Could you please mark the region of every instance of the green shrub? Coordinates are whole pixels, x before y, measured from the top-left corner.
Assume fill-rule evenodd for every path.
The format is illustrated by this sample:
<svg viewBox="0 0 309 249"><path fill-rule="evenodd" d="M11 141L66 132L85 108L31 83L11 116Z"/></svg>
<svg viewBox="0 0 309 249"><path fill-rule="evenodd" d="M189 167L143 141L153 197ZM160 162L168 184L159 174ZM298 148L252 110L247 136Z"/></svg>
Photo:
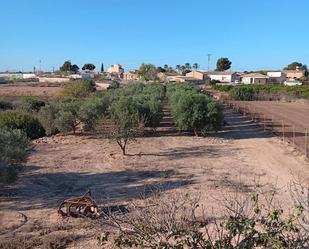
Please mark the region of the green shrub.
<svg viewBox="0 0 309 249"><path fill-rule="evenodd" d="M120 83L118 81L114 81L108 86L107 90L116 89L118 89L120 87Z"/></svg>
<svg viewBox="0 0 309 249"><path fill-rule="evenodd" d="M107 114L107 111L110 105L110 99L108 95L104 95L101 97L93 97L89 98L82 102L78 111L78 115L81 121L83 122L84 126L84 130L89 130L93 129L98 121L102 116Z"/></svg>
<svg viewBox="0 0 309 249"><path fill-rule="evenodd" d="M13 106L11 102L1 99L0 100L0 111L3 110L13 109Z"/></svg>
<svg viewBox="0 0 309 249"><path fill-rule="evenodd" d="M55 123L56 128L57 128L60 132L65 133L73 131L74 134L76 131L77 126L80 124L80 120L78 116L79 104L77 101L73 102L63 103L58 106L59 110L56 116Z"/></svg>
<svg viewBox="0 0 309 249"><path fill-rule="evenodd" d="M232 85L214 85L213 88L214 90L226 92L230 91L234 86Z"/></svg>
<svg viewBox="0 0 309 249"><path fill-rule="evenodd" d="M309 98L309 86L304 85L300 86L287 86L280 84L270 84L258 85L252 84L250 85L239 85L235 86L231 85L219 85L213 86L213 90L214 89L218 91L222 91L229 92L232 99L237 100L247 101L256 100L272 100L273 98L277 99L281 99L286 97L299 98Z"/></svg>
<svg viewBox="0 0 309 249"><path fill-rule="evenodd" d="M92 80L82 80L80 81L75 81L68 84L65 87L62 91L61 94L61 96L67 97L78 98L83 98L88 96L97 89L95 87L95 82Z"/></svg>
<svg viewBox="0 0 309 249"><path fill-rule="evenodd" d="M42 107L38 114L38 117L40 122L44 128L46 133L46 135L50 136L51 135L57 134L59 131L56 126L55 122L59 109L57 105L53 104L49 104L43 107Z"/></svg>
<svg viewBox="0 0 309 249"><path fill-rule="evenodd" d="M169 102L169 105L174 122L177 128L180 130L194 131L196 135L200 132L212 130L218 131L221 127L222 119L222 107L204 94L200 92L198 88L191 84L173 84L167 86L167 94Z"/></svg>
<svg viewBox="0 0 309 249"><path fill-rule="evenodd" d="M38 119L28 114L26 114L21 112L13 111L15 112L8 111L6 112L1 112L0 115L0 128L15 129L19 129L23 131L30 139L35 139L41 137L45 135L45 131Z"/></svg>
<svg viewBox="0 0 309 249"><path fill-rule="evenodd" d="M255 94L259 91L250 86L237 86L233 88L232 88L229 93L230 93L230 97L231 97L236 100L247 101L255 100L254 99Z"/></svg>
<svg viewBox="0 0 309 249"><path fill-rule="evenodd" d="M24 99L23 97L18 105L17 104L18 109L23 111L31 113L32 112L39 112L41 108L45 106L45 102L41 100L31 97L24 97Z"/></svg>
<svg viewBox="0 0 309 249"><path fill-rule="evenodd" d="M208 111L207 115L208 121L206 125L205 129L209 131L218 131L221 129L223 120L223 106L220 104L213 101L209 101L207 104L207 111Z"/></svg>
<svg viewBox="0 0 309 249"><path fill-rule="evenodd" d="M0 129L0 182L3 182L7 183L11 182L15 179L17 175L17 171L16 166L18 166L22 163L26 161L28 154L28 150L30 142L26 135L22 131L18 130Z"/></svg>
<svg viewBox="0 0 309 249"><path fill-rule="evenodd" d="M123 88L112 91L113 95L111 99L112 102L120 98L124 98L128 96L131 96L137 110L140 121L142 119L146 127L157 127L161 119L161 113L163 105L163 99L165 95L165 89L163 85L159 84L152 84L134 83L127 86Z"/></svg>

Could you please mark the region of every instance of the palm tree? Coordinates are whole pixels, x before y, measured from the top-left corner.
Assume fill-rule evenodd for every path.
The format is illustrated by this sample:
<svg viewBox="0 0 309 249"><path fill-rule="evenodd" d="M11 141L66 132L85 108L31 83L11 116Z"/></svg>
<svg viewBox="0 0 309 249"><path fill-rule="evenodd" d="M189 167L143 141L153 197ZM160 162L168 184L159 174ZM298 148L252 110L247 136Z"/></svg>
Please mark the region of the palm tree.
<svg viewBox="0 0 309 249"><path fill-rule="evenodd" d="M200 65L198 63L194 63L193 66L192 66L195 71L197 71L199 69Z"/></svg>
<svg viewBox="0 0 309 249"><path fill-rule="evenodd" d="M183 76L186 69L186 66L182 65L180 68L181 75L182 74L183 74Z"/></svg>
<svg viewBox="0 0 309 249"><path fill-rule="evenodd" d="M191 67L190 63L185 63L185 69L190 70L191 68Z"/></svg>

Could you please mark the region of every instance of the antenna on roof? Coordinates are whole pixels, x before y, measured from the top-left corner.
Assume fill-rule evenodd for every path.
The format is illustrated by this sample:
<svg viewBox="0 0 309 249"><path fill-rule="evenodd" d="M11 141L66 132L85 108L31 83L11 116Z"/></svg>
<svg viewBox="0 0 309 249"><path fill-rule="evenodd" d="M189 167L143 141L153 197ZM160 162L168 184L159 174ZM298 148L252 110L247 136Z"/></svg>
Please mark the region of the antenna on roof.
<svg viewBox="0 0 309 249"><path fill-rule="evenodd" d="M211 54L207 54L208 58L208 72L210 72L210 66Z"/></svg>

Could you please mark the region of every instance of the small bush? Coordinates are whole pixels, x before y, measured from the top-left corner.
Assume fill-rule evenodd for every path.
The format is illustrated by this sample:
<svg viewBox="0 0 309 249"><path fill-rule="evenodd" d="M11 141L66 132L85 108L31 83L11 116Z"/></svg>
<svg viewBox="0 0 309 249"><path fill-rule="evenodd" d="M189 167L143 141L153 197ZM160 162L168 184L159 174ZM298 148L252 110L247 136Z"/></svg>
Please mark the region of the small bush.
<svg viewBox="0 0 309 249"><path fill-rule="evenodd" d="M21 102L18 105L18 109L19 109L23 111L31 113L32 112L39 112L41 108L45 106L45 102L41 100L31 97L25 97L26 98L22 98Z"/></svg>
<svg viewBox="0 0 309 249"><path fill-rule="evenodd" d="M16 167L22 163L26 161L28 154L28 150L30 142L26 135L22 132L20 130L16 130L0 129L0 182L8 183L14 181L17 175Z"/></svg>
<svg viewBox="0 0 309 249"><path fill-rule="evenodd" d="M75 81L68 84L65 87L62 91L61 94L61 96L67 97L78 98L83 98L88 96L97 89L95 87L95 82L91 80L82 80L80 81Z"/></svg>
<svg viewBox="0 0 309 249"><path fill-rule="evenodd" d="M222 118L222 109L220 105L215 103L212 99L207 96L199 91L197 87L191 84L173 84L167 86L167 95L169 100L169 104L173 119L176 126L179 130L193 131L197 136L199 132L209 131L212 130L217 131L221 128Z"/></svg>
<svg viewBox="0 0 309 249"><path fill-rule="evenodd" d="M46 135L53 135L59 132L59 131L56 126L55 122L59 109L57 105L53 104L49 104L43 107L42 107L38 115L39 120L40 122L43 126L46 132Z"/></svg>
<svg viewBox="0 0 309 249"><path fill-rule="evenodd" d="M34 139L41 137L45 135L45 131L43 127L37 118L31 116L31 115L20 112L15 111L13 112L1 112L0 115L0 128L15 129L19 129L23 131L29 138Z"/></svg>
<svg viewBox="0 0 309 249"><path fill-rule="evenodd" d="M98 121L102 116L107 114L107 111L110 105L110 101L109 96L105 95L101 96L103 97L93 97L89 98L82 102L78 111L78 115L81 121L83 122L84 126L84 130L88 130L88 131L93 129Z"/></svg>
<svg viewBox="0 0 309 249"><path fill-rule="evenodd" d="M11 102L1 99L0 100L0 111L5 110L13 109L13 106Z"/></svg>
<svg viewBox="0 0 309 249"><path fill-rule="evenodd" d="M65 133L73 131L74 134L75 133L77 127L80 123L81 122L78 116L79 106L79 102L66 102L64 103L63 103L58 106L59 110L56 116L55 123L56 128L60 131L60 132Z"/></svg>
<svg viewBox="0 0 309 249"><path fill-rule="evenodd" d="M118 89L120 87L120 83L118 81L114 81L108 86L107 90L116 89Z"/></svg>

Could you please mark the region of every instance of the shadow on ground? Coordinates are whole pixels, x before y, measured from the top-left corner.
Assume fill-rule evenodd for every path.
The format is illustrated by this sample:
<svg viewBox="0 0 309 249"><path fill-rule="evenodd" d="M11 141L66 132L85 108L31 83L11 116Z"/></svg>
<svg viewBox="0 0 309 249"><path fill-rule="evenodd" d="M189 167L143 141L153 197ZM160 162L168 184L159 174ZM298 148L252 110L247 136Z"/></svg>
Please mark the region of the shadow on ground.
<svg viewBox="0 0 309 249"><path fill-rule="evenodd" d="M5 209L21 210L45 208L56 208L63 199L83 195L88 189L92 190L93 197L97 201L99 205L110 204L117 202L148 197L157 191L165 191L173 189L180 188L193 183L193 179L188 179L189 177L183 174L177 173L173 170L159 171L128 171L100 173L92 173L88 172L82 173L65 172L42 174L27 174L21 176L22 181L18 182L9 188L4 188L0 190L0 208ZM36 166L30 166L33 170Z"/></svg>
<svg viewBox="0 0 309 249"><path fill-rule="evenodd" d="M224 129L217 134L218 137L227 138L239 139L260 138L267 138L272 137L275 135L274 134L267 130L265 132L263 127L257 123L251 121L249 117L243 115L227 107L226 108L224 112L224 118L226 125L222 128Z"/></svg>

